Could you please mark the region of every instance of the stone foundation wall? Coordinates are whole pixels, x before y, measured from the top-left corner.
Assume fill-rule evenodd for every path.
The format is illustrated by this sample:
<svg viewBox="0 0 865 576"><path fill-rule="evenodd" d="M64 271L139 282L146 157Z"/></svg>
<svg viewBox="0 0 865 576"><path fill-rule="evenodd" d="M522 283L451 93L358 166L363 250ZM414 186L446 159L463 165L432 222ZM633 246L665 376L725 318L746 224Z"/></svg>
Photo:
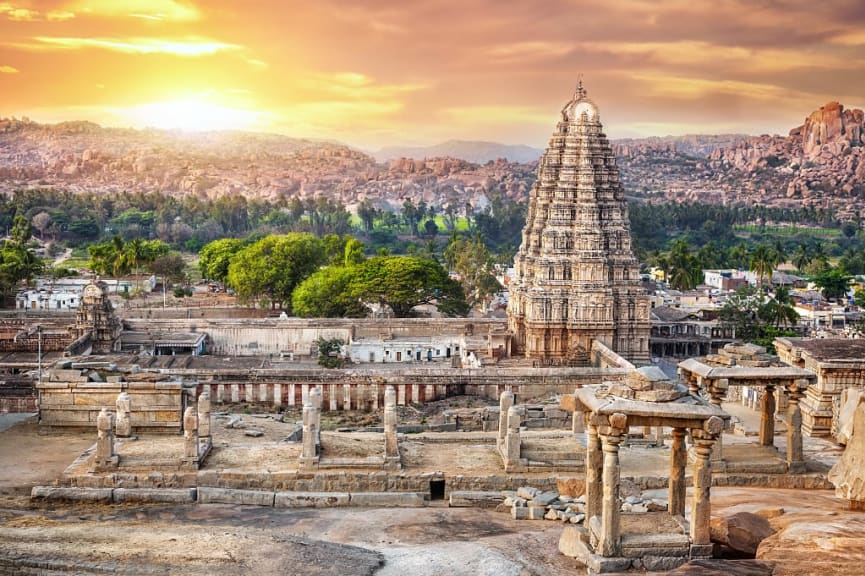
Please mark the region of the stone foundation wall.
<svg viewBox="0 0 865 576"><path fill-rule="evenodd" d="M183 385L179 382L87 382L85 376L79 381L49 381L38 385L40 425L55 428L79 428L96 429L96 420L100 410L104 407L114 410L118 395L126 391L131 397L131 417L133 430L151 433L177 433L181 432Z"/></svg>
<svg viewBox="0 0 865 576"><path fill-rule="evenodd" d="M16 378L0 381L0 413L24 413L35 412L37 409L38 399L34 381L28 378Z"/></svg>

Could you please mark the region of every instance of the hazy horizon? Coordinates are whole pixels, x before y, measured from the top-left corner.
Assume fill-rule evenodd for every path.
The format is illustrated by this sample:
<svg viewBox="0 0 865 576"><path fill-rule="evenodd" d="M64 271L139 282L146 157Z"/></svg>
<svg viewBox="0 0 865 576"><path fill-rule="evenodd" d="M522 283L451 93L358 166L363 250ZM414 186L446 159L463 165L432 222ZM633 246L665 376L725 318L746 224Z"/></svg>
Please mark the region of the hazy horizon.
<svg viewBox="0 0 865 576"><path fill-rule="evenodd" d="M392 146L428 146L451 140L485 141L542 148L581 73L610 138L729 133L786 133L812 111L831 100L861 108L865 83L865 5L852 0L815 4L804 0L749 2L737 0L710 5L679 0L625 0L621 2L555 0L506 4L483 0L415 5L389 0L367 0L344 7L334 0L313 3L264 0L258 2L157 0L15 0L0 5L0 116L28 117L41 123L88 119L104 126L199 130L231 129L342 142L367 151Z"/></svg>

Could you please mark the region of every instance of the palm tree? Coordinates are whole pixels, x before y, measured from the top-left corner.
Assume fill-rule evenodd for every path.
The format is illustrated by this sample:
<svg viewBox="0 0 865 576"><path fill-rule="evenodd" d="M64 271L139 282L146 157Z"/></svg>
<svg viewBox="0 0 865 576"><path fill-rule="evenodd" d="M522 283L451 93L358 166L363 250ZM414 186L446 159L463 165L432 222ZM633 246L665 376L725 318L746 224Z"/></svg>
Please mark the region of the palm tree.
<svg viewBox="0 0 865 576"><path fill-rule="evenodd" d="M764 318L767 322L776 327L789 326L795 326L799 320L799 315L793 306L789 288L780 285L775 292L775 296L763 305L760 311L760 316Z"/></svg>
<svg viewBox="0 0 865 576"><path fill-rule="evenodd" d="M812 259L811 251L809 246L805 244L798 244L792 255L792 262L799 272L803 271L811 263Z"/></svg>
<svg viewBox="0 0 865 576"><path fill-rule="evenodd" d="M742 241L739 244L730 250L730 257L734 265L738 268L743 268L747 265L749 254L746 246Z"/></svg>
<svg viewBox="0 0 865 576"><path fill-rule="evenodd" d="M776 259L776 266L786 263L788 259L788 255L785 247L783 243L780 239L776 239L773 244L772 248L775 253Z"/></svg>
<svg viewBox="0 0 865 576"><path fill-rule="evenodd" d="M765 244L760 244L751 255L749 265L749 269L757 275L757 282L758 288L762 289L763 283L763 278L768 275L771 285L771 274L777 262L777 256L772 248Z"/></svg>

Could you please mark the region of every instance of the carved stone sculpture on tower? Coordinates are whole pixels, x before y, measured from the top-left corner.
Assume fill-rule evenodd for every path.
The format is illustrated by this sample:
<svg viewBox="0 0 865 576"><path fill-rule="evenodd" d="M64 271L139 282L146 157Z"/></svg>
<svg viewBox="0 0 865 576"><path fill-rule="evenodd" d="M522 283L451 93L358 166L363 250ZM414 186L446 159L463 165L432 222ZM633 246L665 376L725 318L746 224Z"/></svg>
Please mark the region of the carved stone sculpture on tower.
<svg viewBox="0 0 865 576"><path fill-rule="evenodd" d="M639 265L632 251L628 215L614 155L602 127L596 105L589 99L580 82L574 97L566 104L538 168L538 177L530 193L527 217L520 248L515 258L515 277L510 286L508 317L515 352L531 358L587 360L594 340L599 340L634 363L648 361L649 321L648 298L640 286Z"/></svg>

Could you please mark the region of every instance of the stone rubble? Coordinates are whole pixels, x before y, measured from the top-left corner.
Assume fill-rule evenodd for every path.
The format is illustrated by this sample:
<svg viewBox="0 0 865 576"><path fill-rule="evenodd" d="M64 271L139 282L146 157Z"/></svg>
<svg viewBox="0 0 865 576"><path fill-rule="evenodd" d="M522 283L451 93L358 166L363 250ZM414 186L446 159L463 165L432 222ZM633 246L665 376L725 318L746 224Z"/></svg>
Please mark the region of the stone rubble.
<svg viewBox="0 0 865 576"><path fill-rule="evenodd" d="M498 493L501 500L498 510L508 510L515 520L539 520L543 519L574 524L578 524L584 521L586 512L585 495L574 497L567 495L561 495L555 491L542 491L530 486L521 486L515 491L504 490ZM623 500L621 507L622 513L639 514L650 512L666 511L669 503L664 499L630 495Z"/></svg>

